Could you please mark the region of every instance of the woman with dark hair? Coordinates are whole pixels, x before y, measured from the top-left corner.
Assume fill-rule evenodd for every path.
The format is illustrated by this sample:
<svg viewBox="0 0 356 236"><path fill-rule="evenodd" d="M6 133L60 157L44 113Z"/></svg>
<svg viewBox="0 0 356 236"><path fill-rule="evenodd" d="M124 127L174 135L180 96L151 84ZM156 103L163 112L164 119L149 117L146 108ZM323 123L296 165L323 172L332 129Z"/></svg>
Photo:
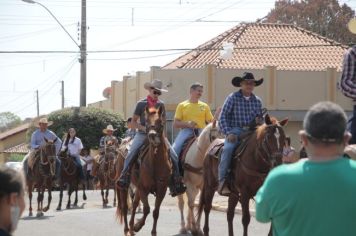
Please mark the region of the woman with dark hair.
<svg viewBox="0 0 356 236"><path fill-rule="evenodd" d="M84 175L83 170L80 159L80 155L82 148L83 150L83 145L80 138L76 137L76 131L74 128L70 128L68 131L66 138L63 145L62 150L68 149L69 155L74 158L73 159L79 171L81 180L84 180Z"/></svg>
<svg viewBox="0 0 356 236"><path fill-rule="evenodd" d="M4 166L0 166L0 228L0 236L9 236L13 233L17 226L19 220L23 212L25 207L24 194L24 188L23 179L20 173L8 167Z"/></svg>

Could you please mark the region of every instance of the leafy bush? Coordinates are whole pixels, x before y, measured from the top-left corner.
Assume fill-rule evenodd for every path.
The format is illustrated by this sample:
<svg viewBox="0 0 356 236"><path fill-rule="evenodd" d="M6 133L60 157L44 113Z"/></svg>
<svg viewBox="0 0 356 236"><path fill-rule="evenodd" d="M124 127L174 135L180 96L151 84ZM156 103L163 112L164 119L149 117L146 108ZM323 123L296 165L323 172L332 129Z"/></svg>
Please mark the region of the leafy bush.
<svg viewBox="0 0 356 236"><path fill-rule="evenodd" d="M123 137L125 130L125 123L121 116L117 113L110 111L94 108L81 107L81 108L76 107L74 108L67 108L50 113L47 117L49 121L53 121L53 125L50 126L49 129L56 133L58 137L62 139L70 127L75 128L77 132L77 136L81 139L84 146L85 147L93 149L97 149L99 145L100 138L104 135L102 131L109 124L113 125L114 129L118 129L113 133L117 137ZM27 136L29 141L32 133L36 129L35 125L37 125L39 119L35 119L37 120L33 121L30 129L28 129Z"/></svg>

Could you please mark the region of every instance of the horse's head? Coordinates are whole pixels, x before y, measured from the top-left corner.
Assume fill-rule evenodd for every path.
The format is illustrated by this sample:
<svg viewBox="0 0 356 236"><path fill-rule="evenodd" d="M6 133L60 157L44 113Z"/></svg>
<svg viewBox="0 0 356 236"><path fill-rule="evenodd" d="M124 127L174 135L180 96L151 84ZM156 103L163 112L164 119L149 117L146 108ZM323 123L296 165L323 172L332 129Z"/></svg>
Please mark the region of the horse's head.
<svg viewBox="0 0 356 236"><path fill-rule="evenodd" d="M278 122L277 118L271 117L267 114L265 117L265 124L260 126L257 130L257 139L262 148L265 157L264 160L268 162L271 167L277 166L282 163L282 156L283 148L286 136L283 128L288 122L288 118Z"/></svg>
<svg viewBox="0 0 356 236"><path fill-rule="evenodd" d="M105 162L110 162L114 161L118 153L117 151L117 147L116 144L113 143L112 145L106 145L105 149L105 153L104 156Z"/></svg>
<svg viewBox="0 0 356 236"><path fill-rule="evenodd" d="M150 144L156 147L161 144L164 128L165 123L162 117L163 113L163 107L161 106L156 109L157 108L150 108L146 107L146 130L148 139Z"/></svg>
<svg viewBox="0 0 356 236"><path fill-rule="evenodd" d="M57 141L57 138L53 139L55 140L49 140L45 138L44 137L45 143L42 147L41 145L40 154L40 161L42 165L46 165L49 164L50 172L50 173L53 177L55 174L56 156L56 148L54 143Z"/></svg>
<svg viewBox="0 0 356 236"><path fill-rule="evenodd" d="M214 119L213 122L212 122L205 127L200 135L199 134L199 139L203 139L199 141L201 141L205 143L210 143L216 139L217 138L224 138L224 135L220 132L218 124L218 121Z"/></svg>
<svg viewBox="0 0 356 236"><path fill-rule="evenodd" d="M64 148L63 148L59 151L58 156L61 160L65 159L69 156L68 152L68 148L66 147Z"/></svg>

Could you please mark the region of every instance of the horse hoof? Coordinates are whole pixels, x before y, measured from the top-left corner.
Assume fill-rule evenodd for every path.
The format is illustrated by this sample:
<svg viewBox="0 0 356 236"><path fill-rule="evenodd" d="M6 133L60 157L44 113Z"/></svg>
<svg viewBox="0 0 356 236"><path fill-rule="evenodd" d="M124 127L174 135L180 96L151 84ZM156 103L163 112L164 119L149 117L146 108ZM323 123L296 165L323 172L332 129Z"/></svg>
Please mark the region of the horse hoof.
<svg viewBox="0 0 356 236"><path fill-rule="evenodd" d="M143 224L142 226L139 222L134 225L134 230L135 232L139 232L140 230L143 226Z"/></svg>
<svg viewBox="0 0 356 236"><path fill-rule="evenodd" d="M47 212L49 209L50 208L47 207L43 208L43 212ZM43 214L43 213L42 212L42 214Z"/></svg>
<svg viewBox="0 0 356 236"><path fill-rule="evenodd" d="M38 217L38 218L44 215L43 214L42 212L37 212L36 217Z"/></svg>
<svg viewBox="0 0 356 236"><path fill-rule="evenodd" d="M83 200L87 200L87 196L85 194L83 197Z"/></svg>
<svg viewBox="0 0 356 236"><path fill-rule="evenodd" d="M113 207L116 207L116 203L115 204L114 202Z"/></svg>
<svg viewBox="0 0 356 236"><path fill-rule="evenodd" d="M29 212L29 216L32 217L33 215L33 213L31 212Z"/></svg>
<svg viewBox="0 0 356 236"><path fill-rule="evenodd" d="M74 203L73 206L76 207L78 206L77 203Z"/></svg>
<svg viewBox="0 0 356 236"><path fill-rule="evenodd" d="M57 207L56 210L59 211L61 210L61 207Z"/></svg>
<svg viewBox="0 0 356 236"><path fill-rule="evenodd" d="M67 204L66 209L70 209L70 205L68 205Z"/></svg>

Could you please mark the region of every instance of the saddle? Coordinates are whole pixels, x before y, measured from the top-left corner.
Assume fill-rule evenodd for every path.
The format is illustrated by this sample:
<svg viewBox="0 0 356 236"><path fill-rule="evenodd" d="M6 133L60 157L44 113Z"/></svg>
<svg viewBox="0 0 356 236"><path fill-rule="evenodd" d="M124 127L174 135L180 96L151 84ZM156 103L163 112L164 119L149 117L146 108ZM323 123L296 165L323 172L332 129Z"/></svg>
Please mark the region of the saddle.
<svg viewBox="0 0 356 236"><path fill-rule="evenodd" d="M193 136L189 138L188 138L183 145L183 148L181 153L179 157L180 162L183 163L185 162L186 155L188 151L197 138L195 137L197 136Z"/></svg>
<svg viewBox="0 0 356 236"><path fill-rule="evenodd" d="M240 142L235 151L235 155L233 157L234 159L238 158L243 154L246 149L248 141L252 135L254 131L247 131L243 133L238 137ZM209 156L216 158L220 160L221 154L223 150L224 143L224 139L217 139L213 141L209 147L207 152Z"/></svg>

